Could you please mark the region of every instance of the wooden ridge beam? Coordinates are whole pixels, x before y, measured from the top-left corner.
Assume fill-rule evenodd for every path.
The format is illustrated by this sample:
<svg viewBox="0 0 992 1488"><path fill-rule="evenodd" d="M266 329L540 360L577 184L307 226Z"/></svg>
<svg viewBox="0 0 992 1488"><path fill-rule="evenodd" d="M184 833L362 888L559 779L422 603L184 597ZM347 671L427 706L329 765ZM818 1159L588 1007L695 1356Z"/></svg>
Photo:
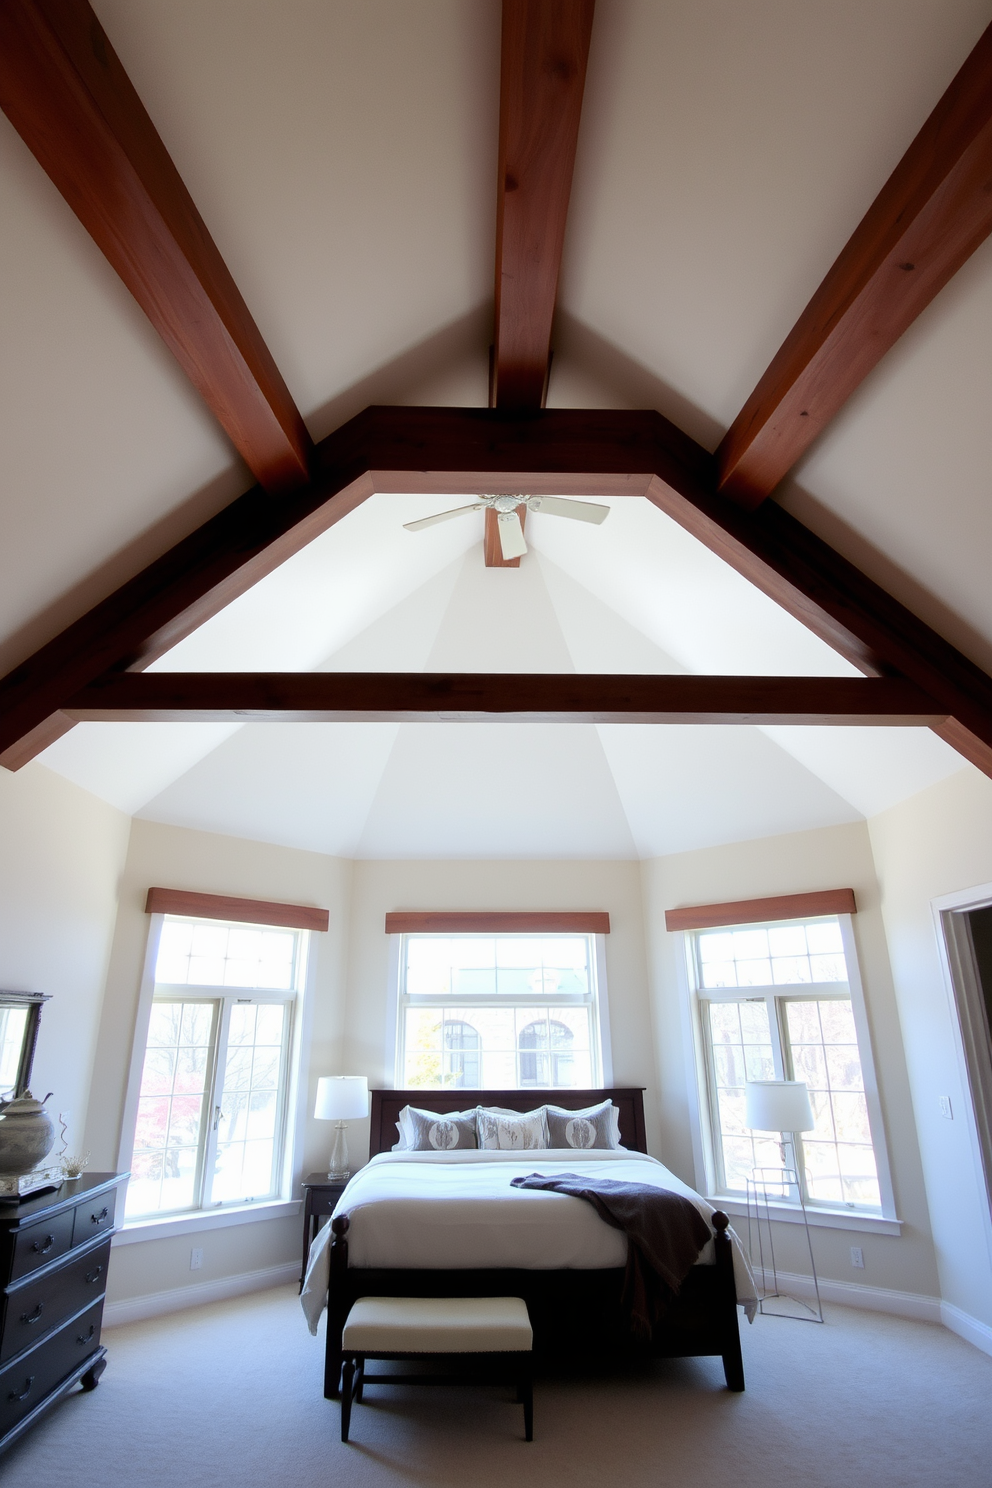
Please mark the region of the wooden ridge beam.
<svg viewBox="0 0 992 1488"><path fill-rule="evenodd" d="M171 350L259 482L270 492L282 492L307 481L312 445L301 416L246 305L164 145L87 0L5 0L0 6L0 106Z"/></svg>
<svg viewBox="0 0 992 1488"><path fill-rule="evenodd" d="M992 231L992 25L983 34L834 263L722 441L718 451L720 490L749 510L759 505L775 488L881 358Z"/></svg>
<svg viewBox="0 0 992 1488"><path fill-rule="evenodd" d="M541 408L546 387L552 328L594 10L594 0L503 0L497 200L494 355L492 403L501 408Z"/></svg>
<svg viewBox="0 0 992 1488"><path fill-rule="evenodd" d="M748 513L715 492L714 458L657 413L602 410L553 410L517 414L496 410L373 406L330 436L316 449L314 481L302 490L274 503L256 489L237 500L0 680L0 763L18 769L72 724L60 711L68 698L109 670L141 669L376 491L462 495L502 489L582 496L645 496L868 675L901 674L934 699L947 721L931 726L966 758L992 777L992 679L774 502Z"/></svg>
<svg viewBox="0 0 992 1488"><path fill-rule="evenodd" d="M75 721L219 722L487 722L593 724L806 724L927 726L942 722L945 716L931 698L905 680L888 678L756 677L691 675L316 673L153 673L123 673L100 679L64 701L64 713Z"/></svg>

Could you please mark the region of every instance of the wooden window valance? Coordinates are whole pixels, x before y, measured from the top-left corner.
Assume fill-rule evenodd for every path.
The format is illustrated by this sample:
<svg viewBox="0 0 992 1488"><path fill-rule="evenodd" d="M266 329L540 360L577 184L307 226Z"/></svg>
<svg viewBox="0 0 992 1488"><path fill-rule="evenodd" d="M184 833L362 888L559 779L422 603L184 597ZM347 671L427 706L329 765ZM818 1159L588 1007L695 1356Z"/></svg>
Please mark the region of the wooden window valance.
<svg viewBox="0 0 992 1488"><path fill-rule="evenodd" d="M327 931L329 927L329 911L317 907L153 887L148 890L145 907L145 913L161 913L319 931Z"/></svg>
<svg viewBox="0 0 992 1488"><path fill-rule="evenodd" d="M761 922L855 913L857 908L853 888L838 889L673 909L666 911L666 928L670 931L682 931Z"/></svg>
<svg viewBox="0 0 992 1488"><path fill-rule="evenodd" d="M387 913L385 919L385 934L437 933L442 934L476 933L485 934L543 933L606 934L610 932L609 913L600 911L562 912L557 911L489 912L408 911Z"/></svg>

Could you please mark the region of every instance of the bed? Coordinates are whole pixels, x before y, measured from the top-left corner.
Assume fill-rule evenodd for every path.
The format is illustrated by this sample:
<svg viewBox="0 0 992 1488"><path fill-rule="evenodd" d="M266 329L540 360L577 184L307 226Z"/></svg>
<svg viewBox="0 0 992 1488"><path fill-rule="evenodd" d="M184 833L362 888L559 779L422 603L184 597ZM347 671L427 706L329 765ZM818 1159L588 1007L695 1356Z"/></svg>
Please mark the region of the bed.
<svg viewBox="0 0 992 1488"><path fill-rule="evenodd" d="M726 1218L647 1154L641 1089L557 1090L553 1091L373 1090L369 1164L351 1179L329 1223L313 1242L302 1301L313 1331L326 1295L327 1317L324 1395L338 1397L342 1365L341 1334L352 1302L366 1295L429 1296L514 1295L526 1300L534 1328L535 1350L542 1355L617 1357L637 1353L660 1357L720 1356L729 1390L744 1390L737 1306L754 1304L749 1269ZM510 1179L520 1173L569 1171L640 1181L681 1192L693 1200L713 1227L713 1237L688 1275L649 1345L634 1343L621 1308L627 1241L580 1198L510 1188ZM545 1101L577 1111L609 1098L618 1109L621 1151L543 1149L520 1152L461 1151L440 1153L394 1152L400 1110L408 1104L447 1114L482 1104L524 1112Z"/></svg>

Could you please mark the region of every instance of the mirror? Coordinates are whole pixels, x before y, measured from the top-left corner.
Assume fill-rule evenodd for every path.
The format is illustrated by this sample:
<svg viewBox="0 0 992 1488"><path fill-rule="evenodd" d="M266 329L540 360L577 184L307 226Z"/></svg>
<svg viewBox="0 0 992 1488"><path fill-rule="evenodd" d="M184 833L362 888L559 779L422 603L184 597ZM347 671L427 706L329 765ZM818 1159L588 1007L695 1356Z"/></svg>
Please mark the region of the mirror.
<svg viewBox="0 0 992 1488"><path fill-rule="evenodd" d="M0 990L0 1099L8 1100L24 1095L29 1087L43 1003L49 999L46 995Z"/></svg>

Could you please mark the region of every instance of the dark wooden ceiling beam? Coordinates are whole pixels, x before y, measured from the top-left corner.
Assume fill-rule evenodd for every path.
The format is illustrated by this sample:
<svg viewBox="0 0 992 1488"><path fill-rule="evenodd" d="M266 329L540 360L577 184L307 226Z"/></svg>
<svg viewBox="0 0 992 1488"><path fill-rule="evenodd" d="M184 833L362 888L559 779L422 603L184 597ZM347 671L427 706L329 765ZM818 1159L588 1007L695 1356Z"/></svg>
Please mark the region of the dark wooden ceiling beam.
<svg viewBox="0 0 992 1488"><path fill-rule="evenodd" d="M107 671L142 668L376 491L461 495L503 489L583 496L645 496L869 676L901 674L934 699L947 720L933 728L984 772L992 776L992 679L774 502L748 513L716 493L714 458L655 412L564 410L514 414L495 409L369 408L316 447L314 483L276 503L254 489L167 553L0 681L0 763L17 769L72 724L60 711L68 698Z"/></svg>
<svg viewBox="0 0 992 1488"><path fill-rule="evenodd" d="M503 0L499 145L498 158L493 403L500 408L541 408L546 387L552 328L594 9L594 0Z"/></svg>
<svg viewBox="0 0 992 1488"><path fill-rule="evenodd" d="M269 492L281 492L307 481L312 446L306 427L244 301L153 124L87 0L5 0L0 6L0 106L158 331L257 479Z"/></svg>
<svg viewBox="0 0 992 1488"><path fill-rule="evenodd" d="M992 231L992 29L990 25L957 74L824 279L726 435L718 450L720 490L749 510L759 505L775 488L881 358Z"/></svg>
<svg viewBox="0 0 992 1488"><path fill-rule="evenodd" d="M595 724L674 724L933 725L947 716L922 690L901 679L648 675L617 675L313 673L153 673L124 673L94 682L66 701L64 711L73 721L237 722L487 722Z"/></svg>

